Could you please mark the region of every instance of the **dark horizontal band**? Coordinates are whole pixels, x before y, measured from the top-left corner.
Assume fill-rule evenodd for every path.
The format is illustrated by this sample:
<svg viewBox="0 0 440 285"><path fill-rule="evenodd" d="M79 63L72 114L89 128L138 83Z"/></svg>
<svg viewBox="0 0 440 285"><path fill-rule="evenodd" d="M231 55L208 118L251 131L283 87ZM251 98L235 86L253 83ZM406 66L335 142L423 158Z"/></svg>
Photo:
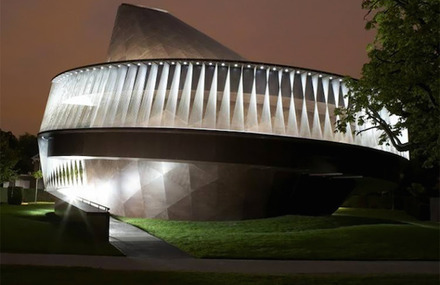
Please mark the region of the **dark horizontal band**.
<svg viewBox="0 0 440 285"><path fill-rule="evenodd" d="M234 132L186 129L154 128L101 128L93 129L59 130L39 133L39 139L48 140L48 156L77 156L123 158L143 158L167 161L189 161L227 163L254 165L279 168L284 168L304 173L332 173L336 172L353 175L360 175L397 181L408 160L396 155L375 149L353 145L309 139Z"/></svg>

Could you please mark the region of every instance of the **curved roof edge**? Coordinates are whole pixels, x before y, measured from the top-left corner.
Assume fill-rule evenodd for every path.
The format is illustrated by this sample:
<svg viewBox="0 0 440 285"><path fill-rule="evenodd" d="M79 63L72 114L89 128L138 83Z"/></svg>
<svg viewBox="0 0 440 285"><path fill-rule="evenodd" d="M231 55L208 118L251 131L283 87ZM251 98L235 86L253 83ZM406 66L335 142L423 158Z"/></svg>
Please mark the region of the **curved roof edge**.
<svg viewBox="0 0 440 285"><path fill-rule="evenodd" d="M211 62L217 64L224 63L230 65L237 63L243 66L259 67L264 66L270 68L274 67L291 70L301 70L305 72L309 72L316 73L325 74L329 76L333 76L338 77L342 79L347 77L351 78L350 76L322 70L308 68L299 66L287 65L269 62L264 62L241 60L231 60L217 59L209 58L211 59L188 58L153 58L151 59L133 59L129 60L113 61L101 62L79 66L65 70L59 73L52 77L52 80L61 75L67 73L83 69L122 64L143 63L158 63L162 61L168 63L173 62L182 62L195 63L199 61L202 62L207 63ZM351 79L357 80L355 77Z"/></svg>

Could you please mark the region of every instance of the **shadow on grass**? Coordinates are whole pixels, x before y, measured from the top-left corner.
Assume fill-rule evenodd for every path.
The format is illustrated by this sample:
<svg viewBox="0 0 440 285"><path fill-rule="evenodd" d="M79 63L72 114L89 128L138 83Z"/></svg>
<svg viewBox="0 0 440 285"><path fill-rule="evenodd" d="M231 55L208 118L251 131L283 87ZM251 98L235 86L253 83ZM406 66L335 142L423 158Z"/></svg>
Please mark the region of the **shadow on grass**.
<svg viewBox="0 0 440 285"><path fill-rule="evenodd" d="M18 214L12 215L19 218L24 219L41 222L50 223L54 225L57 225L61 223L62 219L53 212L49 212L41 215L34 215Z"/></svg>
<svg viewBox="0 0 440 285"><path fill-rule="evenodd" d="M42 253L86 254L97 255L122 255L106 241L97 241L90 229L90 226L83 222L79 222L67 221L54 213L52 205L32 205L12 206L3 204L0 206L1 218L1 233L0 246L1 252Z"/></svg>
<svg viewBox="0 0 440 285"><path fill-rule="evenodd" d="M89 227L85 222L71 221L66 221L64 220L53 212L50 212L43 215L31 215L19 214L13 215L18 218L29 220L33 222L39 222L49 224L55 227L57 233L60 238L73 238L84 241L88 241L94 238L90 232Z"/></svg>
<svg viewBox="0 0 440 285"><path fill-rule="evenodd" d="M328 216L337 221L338 221L338 223L342 225L340 226L361 225L383 224L404 224L403 222L390 219L378 218L358 217L348 216L338 215L334 215L332 216Z"/></svg>

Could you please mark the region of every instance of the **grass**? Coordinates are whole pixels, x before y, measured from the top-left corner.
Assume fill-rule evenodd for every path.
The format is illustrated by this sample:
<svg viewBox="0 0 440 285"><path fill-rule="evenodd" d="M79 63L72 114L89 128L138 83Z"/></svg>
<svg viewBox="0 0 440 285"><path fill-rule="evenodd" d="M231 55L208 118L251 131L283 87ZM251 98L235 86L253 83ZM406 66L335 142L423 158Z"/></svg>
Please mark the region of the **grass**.
<svg viewBox="0 0 440 285"><path fill-rule="evenodd" d="M196 257L211 258L281 259L335 259L358 260L439 260L439 224L432 222L422 222L400 211L342 208L332 216L317 217L297 216L286 216L266 219L228 222L190 222L127 218L119 218L141 228L163 239ZM1 252L82 254L101 255L120 255L120 253L108 243L92 243L85 226L76 225L67 227L53 212L53 204L30 204L18 206L0 204L1 221L0 225L1 231L0 248Z"/></svg>
<svg viewBox="0 0 440 285"><path fill-rule="evenodd" d="M18 206L3 204L0 205L1 222L0 227L1 232L0 247L0 252L21 253L34 253L67 254L102 255L121 255L120 252L108 243L102 243L92 242L85 225L75 224L66 225L59 217L54 214L53 203L30 203Z"/></svg>
<svg viewBox="0 0 440 285"><path fill-rule="evenodd" d="M363 275L335 274L307 274L285 275L252 275L232 273L212 273L190 272L156 272L134 271L122 271L72 267L6 266L2 266L0 280L2 284L19 284L23 285L30 284L34 285L41 284L47 285L54 284L62 284L64 285L85 283L90 284L104 284L108 285L117 284L208 284L212 285L221 284L246 284L259 285L266 284L327 285L335 284L360 285L408 285L412 284L425 285L438 284L438 275L416 274L385 274Z"/></svg>
<svg viewBox="0 0 440 285"><path fill-rule="evenodd" d="M320 217L298 216L287 216L265 219L228 222L199 222L171 221L118 217L121 219L147 231L161 238L194 256L205 258L281 259L334 259L357 260L439 260L439 228L437 223L419 222L400 211L351 209L341 209L335 215Z"/></svg>
<svg viewBox="0 0 440 285"><path fill-rule="evenodd" d="M409 215L405 212L400 210L374 209L352 208L345 208L341 207L334 215L348 216L370 218L383 219L416 225L437 229L439 229L439 223L430 221L422 221L418 220L414 217Z"/></svg>

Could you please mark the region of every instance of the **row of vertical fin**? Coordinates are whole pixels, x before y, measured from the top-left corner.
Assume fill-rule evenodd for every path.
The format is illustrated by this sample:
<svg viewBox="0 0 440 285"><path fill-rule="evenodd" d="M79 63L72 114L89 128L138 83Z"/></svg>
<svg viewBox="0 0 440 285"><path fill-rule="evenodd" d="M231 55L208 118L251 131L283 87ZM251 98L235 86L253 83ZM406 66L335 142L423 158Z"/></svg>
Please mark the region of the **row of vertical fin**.
<svg viewBox="0 0 440 285"><path fill-rule="evenodd" d="M346 133L335 132L334 126L339 117L334 115L334 108L345 107L350 103L346 97L347 89L341 79L334 76L299 70L241 65L230 63L193 62L186 63L166 61L168 62L109 65L82 70L69 72L54 79L42 125L41 131L64 129L115 127L168 127L222 130L272 134L317 139L356 144L385 149L370 139L378 136L377 131L371 130L358 137L354 137L353 132L360 129L355 124L349 125ZM388 147L388 151L395 151L392 147Z"/></svg>

